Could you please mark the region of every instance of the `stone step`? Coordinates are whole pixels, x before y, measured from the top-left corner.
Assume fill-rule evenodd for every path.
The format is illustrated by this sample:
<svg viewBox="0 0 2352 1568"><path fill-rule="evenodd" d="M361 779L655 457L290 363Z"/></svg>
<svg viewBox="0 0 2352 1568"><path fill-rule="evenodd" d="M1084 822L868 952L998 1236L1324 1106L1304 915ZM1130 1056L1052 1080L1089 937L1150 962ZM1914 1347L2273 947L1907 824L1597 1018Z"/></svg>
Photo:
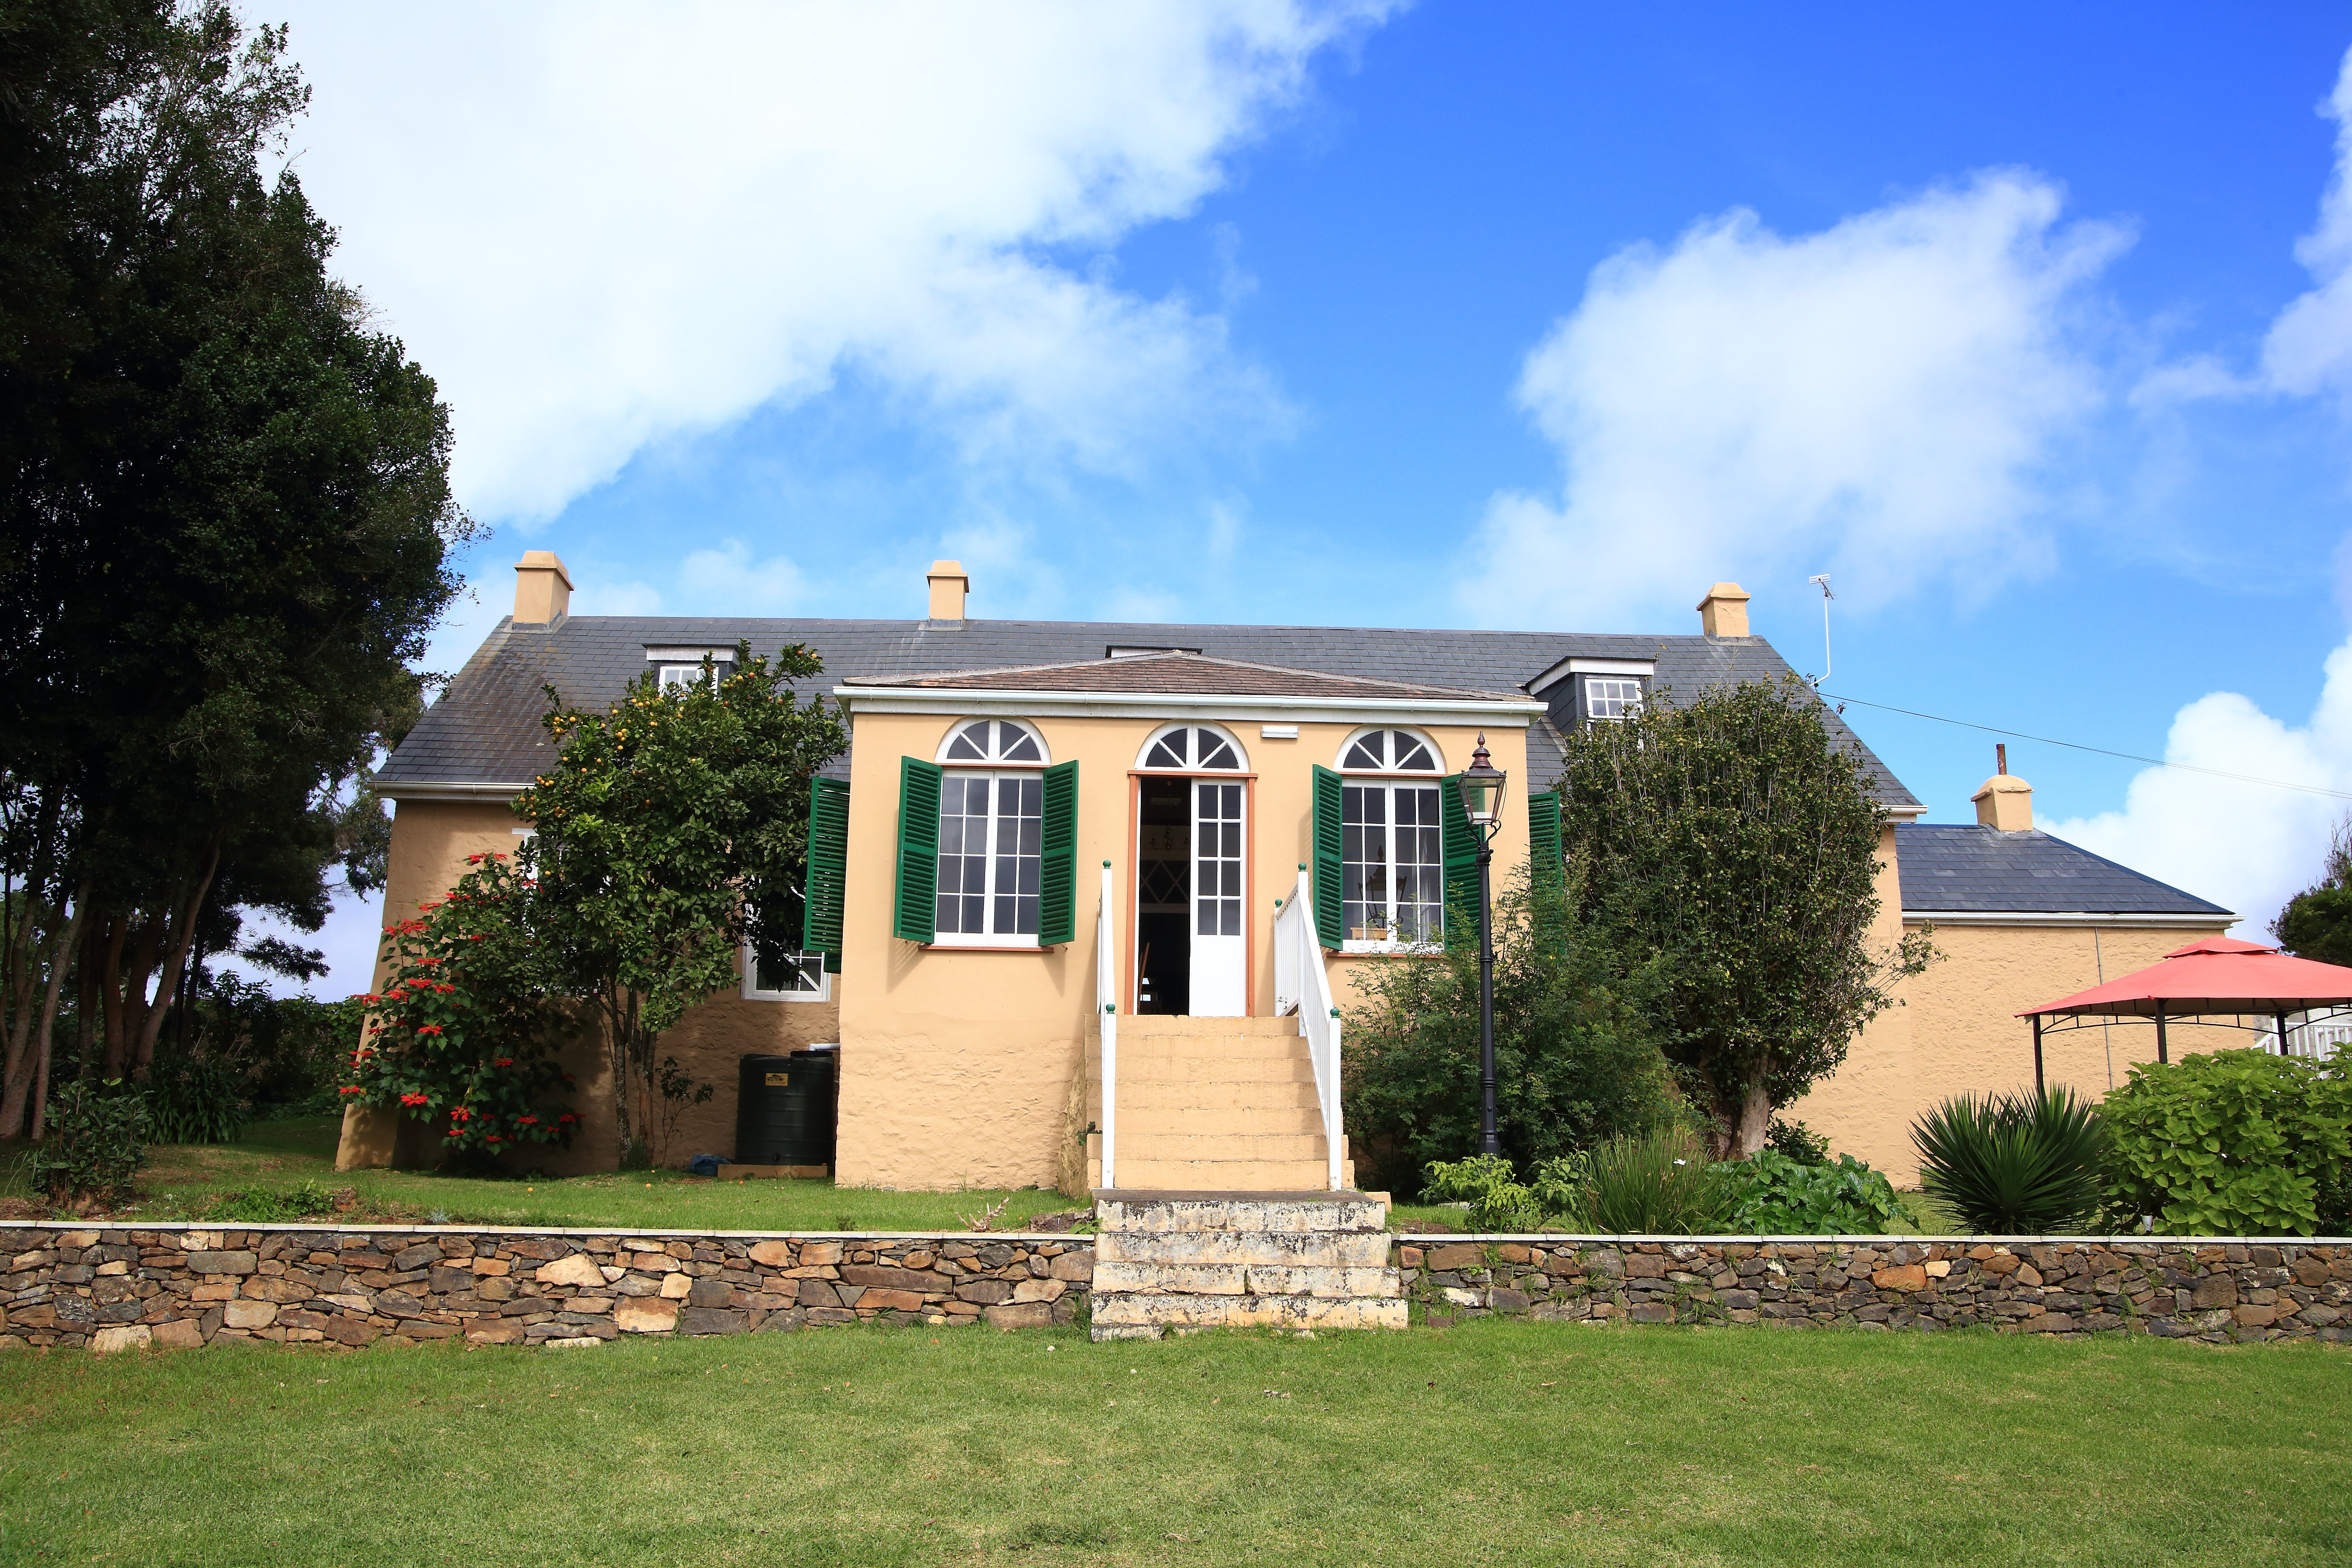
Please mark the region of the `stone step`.
<svg viewBox="0 0 2352 1568"><path fill-rule="evenodd" d="M1161 1035L1136 1035L1122 1026L1118 1037L1118 1058L1123 1070L1129 1063L1179 1058L1195 1059L1288 1058L1307 1061L1307 1041L1294 1031L1271 1035L1200 1032ZM1098 1061L1097 1042L1089 1047Z"/></svg>
<svg viewBox="0 0 2352 1568"><path fill-rule="evenodd" d="M1323 1160L1326 1152L1320 1130L1297 1130L1281 1132L1147 1131L1123 1120L1119 1131L1120 1159L1212 1162L1235 1161L1268 1162Z"/></svg>
<svg viewBox="0 0 2352 1568"><path fill-rule="evenodd" d="M1128 1180L1118 1189L1100 1192L1096 1202L1098 1238L1112 1236L1255 1234L1328 1235L1352 1234L1385 1237L1388 1214L1386 1197L1349 1190L1328 1194L1313 1188L1281 1188L1142 1191L1143 1184Z"/></svg>
<svg viewBox="0 0 2352 1568"><path fill-rule="evenodd" d="M1124 1013L1118 1014L1118 1034L1123 1046L1128 1038L1194 1035L1256 1036L1265 1037L1299 1035L1296 1016L1219 1017Z"/></svg>
<svg viewBox="0 0 2352 1568"><path fill-rule="evenodd" d="M1408 1323L1407 1302L1402 1298L1328 1298L1294 1295L1179 1296L1097 1292L1091 1300L1092 1337L1100 1340L1161 1337L1166 1331L1220 1327L1271 1327L1287 1329L1403 1329Z"/></svg>
<svg viewBox="0 0 2352 1568"><path fill-rule="evenodd" d="M1227 1296L1300 1295L1319 1298L1368 1298L1391 1294L1401 1288L1399 1271L1384 1267L1287 1266L1271 1263L1186 1265L1141 1262L1107 1262L1097 1258L1091 1283L1097 1301L1105 1292Z"/></svg>
<svg viewBox="0 0 2352 1568"><path fill-rule="evenodd" d="M1122 1041L1118 1063L1118 1080L1123 1090L1130 1083L1182 1081L1315 1083L1312 1066L1303 1053L1291 1057L1272 1054L1202 1057L1179 1056L1132 1058ZM1087 1068L1090 1081L1099 1082L1099 1057L1089 1058Z"/></svg>
<svg viewBox="0 0 2352 1568"><path fill-rule="evenodd" d="M1096 1238L1097 1263L1181 1268L1238 1265L1292 1268L1387 1268L1391 1238L1383 1230L1328 1230L1282 1231L1251 1230L1101 1231Z"/></svg>
<svg viewBox="0 0 2352 1568"><path fill-rule="evenodd" d="M1310 1080L1223 1079L1188 1077L1135 1079L1122 1072L1118 1089L1118 1104L1122 1117L1140 1112L1298 1108L1319 1121L1319 1095ZM1101 1104L1099 1083L1090 1086L1088 1112L1098 1121Z"/></svg>
<svg viewBox="0 0 2352 1568"><path fill-rule="evenodd" d="M1117 1173L1123 1187L1208 1192L1276 1192L1311 1193L1323 1190L1328 1177L1324 1159L1276 1161L1196 1161L1134 1158L1122 1150ZM1100 1163L1098 1151L1088 1157L1089 1186L1100 1187ZM1342 1184L1353 1183L1352 1162L1342 1159L1341 1173Z"/></svg>

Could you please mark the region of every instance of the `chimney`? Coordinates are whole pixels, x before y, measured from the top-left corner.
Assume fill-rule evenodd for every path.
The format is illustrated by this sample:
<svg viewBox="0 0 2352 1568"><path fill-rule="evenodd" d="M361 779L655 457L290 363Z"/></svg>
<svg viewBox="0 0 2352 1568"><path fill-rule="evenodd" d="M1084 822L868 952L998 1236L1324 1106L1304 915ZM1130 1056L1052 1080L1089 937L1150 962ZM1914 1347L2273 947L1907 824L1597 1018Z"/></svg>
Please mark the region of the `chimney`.
<svg viewBox="0 0 2352 1568"><path fill-rule="evenodd" d="M549 625L562 620L566 616L572 585L566 568L558 556L549 551L529 551L516 566L517 579L514 620L517 624Z"/></svg>
<svg viewBox="0 0 2352 1568"><path fill-rule="evenodd" d="M965 617L965 603L969 589L969 578L958 561L940 560L933 563L927 575L929 593L929 618L934 621L962 621Z"/></svg>
<svg viewBox="0 0 2352 1568"><path fill-rule="evenodd" d="M2025 781L2007 773L2005 742L1996 745L1996 774L1987 779L1972 797L1976 806L1979 824L2003 832L2021 832L2032 828L2032 786Z"/></svg>
<svg viewBox="0 0 2352 1568"><path fill-rule="evenodd" d="M1701 616L1703 634L1711 637L1743 637L1750 636L1747 607L1750 595L1736 583L1717 582L1712 585L1696 607Z"/></svg>

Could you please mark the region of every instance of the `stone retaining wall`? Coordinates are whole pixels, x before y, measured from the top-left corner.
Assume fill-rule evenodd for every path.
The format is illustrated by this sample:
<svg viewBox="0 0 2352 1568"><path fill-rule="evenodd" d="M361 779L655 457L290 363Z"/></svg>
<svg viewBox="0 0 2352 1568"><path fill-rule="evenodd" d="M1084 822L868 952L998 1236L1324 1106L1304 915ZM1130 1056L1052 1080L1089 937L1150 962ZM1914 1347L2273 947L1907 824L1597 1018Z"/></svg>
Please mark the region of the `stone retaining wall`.
<svg viewBox="0 0 2352 1568"><path fill-rule="evenodd" d="M1931 1331L1969 1326L2061 1336L2116 1330L2222 1342L2298 1338L2352 1341L2352 1244L2270 1239L2242 1241L2151 1237L1996 1243L1971 1240L1682 1242L1556 1237L1408 1237L1392 1249L1421 1316L1434 1323L1495 1312L1585 1322L1724 1322Z"/></svg>
<svg viewBox="0 0 2352 1568"><path fill-rule="evenodd" d="M0 1347L83 1346L101 1351L247 1339L356 1345L463 1337L473 1343L587 1343L631 1333L698 1335L782 1331L864 1321L1024 1327L1076 1321L1088 1294L1093 1266L1091 1237L1022 1234L863 1235L563 1232L439 1227L134 1227L47 1224L0 1229Z"/></svg>

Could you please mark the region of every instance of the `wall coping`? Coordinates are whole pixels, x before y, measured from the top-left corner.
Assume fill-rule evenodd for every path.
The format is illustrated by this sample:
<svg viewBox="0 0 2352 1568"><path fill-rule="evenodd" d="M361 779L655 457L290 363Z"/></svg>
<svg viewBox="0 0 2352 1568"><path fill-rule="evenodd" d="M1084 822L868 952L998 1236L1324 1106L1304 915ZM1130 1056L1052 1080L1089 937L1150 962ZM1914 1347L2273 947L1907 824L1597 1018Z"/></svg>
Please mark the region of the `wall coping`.
<svg viewBox="0 0 2352 1568"><path fill-rule="evenodd" d="M846 1231L785 1227L745 1230L626 1227L566 1227L494 1225L393 1225L257 1222L233 1220L89 1218L70 1221L0 1221L0 1230L207 1232L293 1233L614 1237L646 1237L737 1239L774 1237L826 1240L975 1240L1041 1243L1094 1241L1093 1232L978 1232L967 1230Z"/></svg>
<svg viewBox="0 0 2352 1568"><path fill-rule="evenodd" d="M2160 1246L2260 1245L2267 1246L2352 1245L2352 1237L2316 1236L2189 1236L2146 1233L2114 1235L2056 1234L2001 1235L1825 1235L1687 1234L1654 1235L1539 1232L1536 1233L1392 1233L1392 1239L1402 1245L1503 1243L1552 1246L1582 1243L1598 1245L1646 1244L1698 1245L1745 1244L1959 1245L2112 1245Z"/></svg>

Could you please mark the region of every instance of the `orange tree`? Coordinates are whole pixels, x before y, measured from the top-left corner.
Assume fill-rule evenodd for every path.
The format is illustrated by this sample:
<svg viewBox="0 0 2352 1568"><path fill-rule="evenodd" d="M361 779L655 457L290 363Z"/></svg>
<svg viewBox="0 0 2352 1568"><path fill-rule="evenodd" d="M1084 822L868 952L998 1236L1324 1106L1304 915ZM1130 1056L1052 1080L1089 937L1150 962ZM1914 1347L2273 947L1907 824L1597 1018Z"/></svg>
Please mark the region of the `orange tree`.
<svg viewBox="0 0 2352 1568"><path fill-rule="evenodd" d="M522 1147L569 1143L578 1120L562 1096L572 1084L554 1058L565 1020L542 946L530 931L530 882L505 856L469 856L469 869L444 900L385 929L384 955L392 975L383 992L362 999L372 1009L342 1095L362 1103L400 1109L436 1129L444 1161L491 1163Z"/></svg>
<svg viewBox="0 0 2352 1568"><path fill-rule="evenodd" d="M649 1158L643 1134L659 1131L661 1105L687 1087L681 1074L662 1072L657 1042L690 1005L736 984L738 955L746 941L769 952L798 945L812 776L848 745L838 714L817 694L800 703L790 683L821 672L819 658L797 644L756 659L740 642L729 674L706 658L701 679L665 688L649 669L607 710L566 707L551 687L544 727L562 750L557 762L517 797L513 809L537 829L525 853L535 879L530 919L563 994L593 1005L602 1021L610 1057L621 1162L625 1168Z"/></svg>

